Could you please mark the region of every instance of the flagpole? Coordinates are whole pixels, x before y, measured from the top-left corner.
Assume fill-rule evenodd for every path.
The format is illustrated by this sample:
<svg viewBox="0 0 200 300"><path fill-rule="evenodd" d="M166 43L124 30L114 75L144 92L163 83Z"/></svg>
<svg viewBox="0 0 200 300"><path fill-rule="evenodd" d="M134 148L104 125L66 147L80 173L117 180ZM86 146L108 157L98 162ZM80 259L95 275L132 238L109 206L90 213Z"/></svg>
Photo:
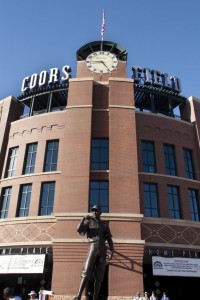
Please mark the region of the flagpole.
<svg viewBox="0 0 200 300"><path fill-rule="evenodd" d="M100 49L102 52L103 48L104 35L105 29L105 12L103 8L103 17L102 21L101 34L101 49Z"/></svg>

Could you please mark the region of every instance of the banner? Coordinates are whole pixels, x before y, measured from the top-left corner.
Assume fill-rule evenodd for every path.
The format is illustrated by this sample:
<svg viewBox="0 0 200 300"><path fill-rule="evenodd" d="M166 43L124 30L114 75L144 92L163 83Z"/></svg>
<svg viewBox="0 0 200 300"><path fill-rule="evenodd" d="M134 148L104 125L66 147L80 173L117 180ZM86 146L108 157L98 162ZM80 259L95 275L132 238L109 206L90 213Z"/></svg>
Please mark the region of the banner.
<svg viewBox="0 0 200 300"><path fill-rule="evenodd" d="M193 277L200 277L200 259L190 258L186 258L174 257L168 258L156 256L152 256L152 261L153 275L166 276L172 276Z"/></svg>
<svg viewBox="0 0 200 300"><path fill-rule="evenodd" d="M44 267L45 258L45 254L41 254L37 255L6 255L0 256L0 274L4 274L27 273L43 273Z"/></svg>

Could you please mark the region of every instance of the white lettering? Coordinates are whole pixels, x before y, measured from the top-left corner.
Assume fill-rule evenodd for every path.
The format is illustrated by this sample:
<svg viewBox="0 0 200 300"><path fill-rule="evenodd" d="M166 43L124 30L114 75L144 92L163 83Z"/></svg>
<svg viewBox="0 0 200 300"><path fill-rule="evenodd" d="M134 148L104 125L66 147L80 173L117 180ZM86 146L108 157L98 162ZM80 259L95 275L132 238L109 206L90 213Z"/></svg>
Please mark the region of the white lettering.
<svg viewBox="0 0 200 300"><path fill-rule="evenodd" d="M153 251L151 249L147 250L149 251L149 255L153 255Z"/></svg>
<svg viewBox="0 0 200 300"><path fill-rule="evenodd" d="M164 250L164 256L168 256L168 250Z"/></svg>
<svg viewBox="0 0 200 300"><path fill-rule="evenodd" d="M61 77L62 81L64 82L68 81L69 77L69 72L71 72L71 70L70 66L66 65L67 66L63 66L62 71L64 75L64 76Z"/></svg>
<svg viewBox="0 0 200 300"><path fill-rule="evenodd" d="M69 80L69 74L71 71L71 67L67 65L66 65L62 67L62 71L63 75L64 76L60 77L60 72L58 68L51 68L49 73L46 71L45 70L41 71L39 75L35 73L30 76L25 77L22 82L22 86L21 89L22 93L24 93L35 88L46 86L49 84L59 83L59 81L61 81L65 83Z"/></svg>
<svg viewBox="0 0 200 300"><path fill-rule="evenodd" d="M59 82L60 74L60 72L58 68L53 68L51 69L50 70L50 74L48 83L50 84Z"/></svg>
<svg viewBox="0 0 200 300"><path fill-rule="evenodd" d="M25 77L22 82L22 88L21 89L22 93L28 90L29 90L28 81L29 83L30 77Z"/></svg>
<svg viewBox="0 0 200 300"><path fill-rule="evenodd" d="M37 75L36 73L32 75L30 79L30 84L29 85L30 89L31 89L35 88L38 82L38 73Z"/></svg>
<svg viewBox="0 0 200 300"><path fill-rule="evenodd" d="M139 83L140 81L142 70L142 68L138 67L133 67L132 69L134 74L133 77L134 77L134 81L135 83Z"/></svg>
<svg viewBox="0 0 200 300"><path fill-rule="evenodd" d="M179 93L181 92L181 86L180 79L176 77L173 76L170 78L172 82L172 89Z"/></svg>
<svg viewBox="0 0 200 300"><path fill-rule="evenodd" d="M152 76L152 81L153 85L157 86L161 86L162 84L160 82L160 77L161 73L160 72L156 70L152 70L151 72Z"/></svg>
<svg viewBox="0 0 200 300"><path fill-rule="evenodd" d="M42 86L47 84L48 78L48 72L46 71L42 71L39 76L39 86Z"/></svg>
<svg viewBox="0 0 200 300"><path fill-rule="evenodd" d="M145 79L145 84L151 84L151 74L150 69L146 68L144 69Z"/></svg>
<svg viewBox="0 0 200 300"><path fill-rule="evenodd" d="M134 66L133 68L132 66L134 83L138 84L149 85L151 85L150 84L154 86L159 87L163 86L165 88L170 89L178 93L182 92L181 91L181 84L180 79L174 76L170 77L171 83L168 83L168 74L164 72L160 73L162 72L155 70L151 70L147 68L142 69L141 67Z"/></svg>
<svg viewBox="0 0 200 300"><path fill-rule="evenodd" d="M168 78L168 74L163 72L161 75L162 79L163 86L166 88L169 88L170 86L167 79Z"/></svg>

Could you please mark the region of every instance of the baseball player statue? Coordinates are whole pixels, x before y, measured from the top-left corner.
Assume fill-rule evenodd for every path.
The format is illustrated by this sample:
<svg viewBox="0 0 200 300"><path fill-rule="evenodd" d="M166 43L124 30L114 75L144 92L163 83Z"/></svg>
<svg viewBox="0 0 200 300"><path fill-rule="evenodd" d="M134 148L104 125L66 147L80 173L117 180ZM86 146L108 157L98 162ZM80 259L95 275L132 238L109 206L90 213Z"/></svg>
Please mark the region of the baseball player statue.
<svg viewBox="0 0 200 300"><path fill-rule="evenodd" d="M92 275L94 274L94 291L93 300L97 300L101 285L102 279L103 281L105 271L106 263L106 259L111 260L113 255L114 249L113 245L112 236L108 224L102 221L100 217L102 212L98 205L94 205L91 210L93 216L85 215L87 216L83 217L77 228L78 233L82 235L86 234L90 245L89 249L81 276L81 281L77 296L76 295L75 300L80 300L83 291ZM107 253L106 240L108 243L110 251L109 255L105 254Z"/></svg>

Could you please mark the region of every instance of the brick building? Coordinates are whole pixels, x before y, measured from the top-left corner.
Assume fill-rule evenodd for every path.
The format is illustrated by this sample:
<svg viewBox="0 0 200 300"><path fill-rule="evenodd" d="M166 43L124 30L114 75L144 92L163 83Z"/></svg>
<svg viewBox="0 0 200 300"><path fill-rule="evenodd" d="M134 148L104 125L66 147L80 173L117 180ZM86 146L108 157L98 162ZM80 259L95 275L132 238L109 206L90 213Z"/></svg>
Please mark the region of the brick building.
<svg viewBox="0 0 200 300"><path fill-rule="evenodd" d="M133 68L133 78L127 78L126 71L127 51L114 42L100 42L96 41L85 45L77 51L77 78L67 78L68 67L64 68L65 82L58 82L58 70L52 69L49 75L46 71L24 78L22 90L23 94L17 99L9 97L0 101L0 158L1 172L0 191L1 195L0 208L0 275L1 289L10 284L24 299L29 290L52 289L58 297L72 299L76 294L79 284L81 271L88 247L86 238L78 235L76 229L78 222L90 209L93 204L100 204L103 210L102 219L109 222L115 246L114 257L107 267L101 290L102 299L106 297L110 299L133 297L137 291L141 292L155 290L159 297L164 290L174 299L187 299L187 291L182 290L183 283L189 285L196 296L198 277L182 276L160 276L152 273L152 259L156 257L170 258L177 257L196 259L200 256L199 196L200 168L199 157L200 101L193 97L187 99L180 95L179 81L173 76L171 86L167 81L166 74L146 69ZM27 260L33 261L37 254L40 259L40 271L34 271L32 266L27 268ZM92 294L92 278L85 295ZM13 267L18 264L26 266L28 271ZM175 109L180 110L180 117L175 116ZM6 261L11 261L10 270ZM147 74L153 76L152 83Z"/></svg>

